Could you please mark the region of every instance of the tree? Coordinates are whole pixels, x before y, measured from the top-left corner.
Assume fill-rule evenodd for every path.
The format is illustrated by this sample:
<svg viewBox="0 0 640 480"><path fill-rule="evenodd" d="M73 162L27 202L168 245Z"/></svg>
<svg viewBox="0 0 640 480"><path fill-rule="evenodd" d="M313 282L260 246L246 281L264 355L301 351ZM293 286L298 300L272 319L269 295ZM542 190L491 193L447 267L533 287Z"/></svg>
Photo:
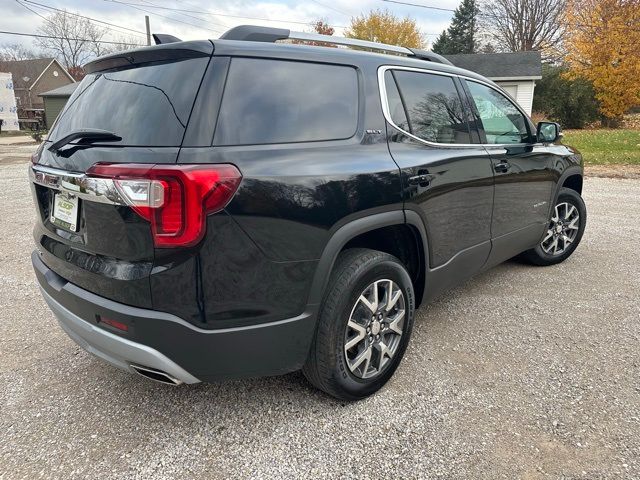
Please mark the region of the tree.
<svg viewBox="0 0 640 480"><path fill-rule="evenodd" d="M443 55L449 54L451 47L451 40L448 35L446 29L441 32L441 33L436 39L432 46L431 45L431 50L436 53Z"/></svg>
<svg viewBox="0 0 640 480"><path fill-rule="evenodd" d="M463 0L461 4L455 9L451 24L448 29L442 32L432 47L433 52L441 54L463 54L476 53L477 47L476 43L477 23L477 17L479 10L475 0Z"/></svg>
<svg viewBox="0 0 640 480"><path fill-rule="evenodd" d="M568 53L567 57L570 67L570 73L573 78L580 76L592 81L595 91L595 95L600 104L600 111L605 118L605 122L613 126L629 108L640 105L640 55L637 50L640 43L640 0L569 0L566 21L569 26L566 42Z"/></svg>
<svg viewBox="0 0 640 480"><path fill-rule="evenodd" d="M96 55L96 48L106 33L106 29L98 27L87 19L64 12L55 12L48 16L45 21L38 29L39 34L54 38L37 38L36 43L44 50L54 55L71 73L80 70L80 66Z"/></svg>
<svg viewBox="0 0 640 480"><path fill-rule="evenodd" d="M481 13L483 26L493 39L498 50L512 52L536 50L542 50L544 59L557 59L561 51L563 38L565 31L564 13L567 0L485 0L482 6Z"/></svg>
<svg viewBox="0 0 640 480"><path fill-rule="evenodd" d="M336 30L332 27L323 20L320 19L310 24L311 28L313 29L312 33L315 33L323 35L332 36ZM321 42L307 41L293 40L293 44L300 44L317 46L332 47L336 47L336 45L328 43Z"/></svg>
<svg viewBox="0 0 640 480"><path fill-rule="evenodd" d="M94 41L92 47L92 51L95 56L107 55L119 52L146 46L146 40L139 36L125 35L111 36L109 42L98 41Z"/></svg>
<svg viewBox="0 0 640 480"><path fill-rule="evenodd" d="M545 114L549 119L559 122L564 128L583 128L586 124L596 121L599 117L598 105L592 83L583 77L567 78L568 67L547 64L542 67L542 79L536 82L535 94L533 101L533 110Z"/></svg>
<svg viewBox="0 0 640 480"><path fill-rule="evenodd" d="M313 28L315 32L322 35L326 35L331 36L335 33L335 29L329 25L323 20L316 20L312 25Z"/></svg>
<svg viewBox="0 0 640 480"><path fill-rule="evenodd" d="M350 25L344 33L346 37L407 47L412 48L423 48L423 37L415 21L409 17L401 19L395 16L387 10L375 10L357 17L352 18Z"/></svg>
<svg viewBox="0 0 640 480"><path fill-rule="evenodd" d="M89 19L63 11L57 11L46 18L44 23L38 29L38 33L52 38L37 38L36 43L46 52L56 57L77 81L85 76L81 66L94 57L110 54L144 45L139 37L122 36L109 41L103 40L108 30L93 23Z"/></svg>
<svg viewBox="0 0 640 480"><path fill-rule="evenodd" d="M8 61L25 60L29 59L38 58L39 55L34 51L20 44L5 44L0 47L0 61Z"/></svg>

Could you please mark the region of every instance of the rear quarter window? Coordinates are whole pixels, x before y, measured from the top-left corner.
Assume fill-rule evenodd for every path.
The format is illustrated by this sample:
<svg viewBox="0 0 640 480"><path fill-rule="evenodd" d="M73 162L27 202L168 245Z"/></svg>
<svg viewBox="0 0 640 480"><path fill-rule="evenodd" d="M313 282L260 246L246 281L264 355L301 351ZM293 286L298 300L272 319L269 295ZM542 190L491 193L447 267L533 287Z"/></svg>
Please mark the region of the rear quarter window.
<svg viewBox="0 0 640 480"><path fill-rule="evenodd" d="M214 145L245 145L336 140L352 137L356 132L358 120L358 77L355 69L351 67L313 63L262 59L234 58L231 62L216 129Z"/></svg>
<svg viewBox="0 0 640 480"><path fill-rule="evenodd" d="M425 141L442 144L471 144L468 110L462 102L452 77L421 72L397 70L393 72L399 94L407 113L410 133Z"/></svg>

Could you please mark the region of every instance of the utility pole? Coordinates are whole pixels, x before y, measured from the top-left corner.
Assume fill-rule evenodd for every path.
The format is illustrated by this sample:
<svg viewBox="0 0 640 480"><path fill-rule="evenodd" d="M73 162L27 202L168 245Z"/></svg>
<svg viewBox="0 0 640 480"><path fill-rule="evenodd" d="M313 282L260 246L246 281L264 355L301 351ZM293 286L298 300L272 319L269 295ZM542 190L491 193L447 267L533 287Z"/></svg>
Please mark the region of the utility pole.
<svg viewBox="0 0 640 480"><path fill-rule="evenodd" d="M151 38L150 25L149 16L145 14L146 35L147 39L147 46L150 46L151 44Z"/></svg>

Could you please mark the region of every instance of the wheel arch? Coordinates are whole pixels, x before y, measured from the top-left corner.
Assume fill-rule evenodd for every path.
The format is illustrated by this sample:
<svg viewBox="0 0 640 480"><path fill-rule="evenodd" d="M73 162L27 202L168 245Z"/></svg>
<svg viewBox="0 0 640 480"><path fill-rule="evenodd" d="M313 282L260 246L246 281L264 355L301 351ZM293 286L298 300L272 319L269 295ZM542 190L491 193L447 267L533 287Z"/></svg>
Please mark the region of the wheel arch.
<svg viewBox="0 0 640 480"><path fill-rule="evenodd" d="M561 175L556 184L553 198L553 202L550 208L553 208L556 202L562 188L571 188L581 195L583 183L583 169L579 166L574 166L566 169Z"/></svg>
<svg viewBox="0 0 640 480"><path fill-rule="evenodd" d="M561 185L561 187L572 189L581 195L583 186L583 177L581 173L572 173L565 177Z"/></svg>
<svg viewBox="0 0 640 480"><path fill-rule="evenodd" d="M377 249L398 256L398 252L391 248L384 248L385 243L390 244L382 240L376 241L375 232L391 232L395 229L406 229L406 233L411 232L413 237L404 239L406 243L398 248L404 248L414 241L416 257L408 256L403 257L419 261L417 266L410 266L406 269L415 271L412 277L416 298L416 308L420 303L423 296L425 279L427 267L427 244L426 231L421 219L415 212L399 210L395 210L359 218L340 227L333 234L324 249L315 272L310 291L308 301L309 305L315 305L321 302L333 267L340 252L349 247L365 247ZM395 230L396 235L401 230Z"/></svg>

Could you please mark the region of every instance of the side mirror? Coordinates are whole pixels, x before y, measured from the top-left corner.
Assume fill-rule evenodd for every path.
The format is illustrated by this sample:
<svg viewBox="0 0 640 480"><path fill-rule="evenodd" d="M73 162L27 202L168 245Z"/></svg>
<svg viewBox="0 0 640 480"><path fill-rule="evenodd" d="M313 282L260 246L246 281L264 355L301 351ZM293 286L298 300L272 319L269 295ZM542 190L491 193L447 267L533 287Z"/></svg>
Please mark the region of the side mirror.
<svg viewBox="0 0 640 480"><path fill-rule="evenodd" d="M538 142L545 143L553 143L563 137L560 126L558 123L550 122L539 122L537 126L537 138Z"/></svg>

